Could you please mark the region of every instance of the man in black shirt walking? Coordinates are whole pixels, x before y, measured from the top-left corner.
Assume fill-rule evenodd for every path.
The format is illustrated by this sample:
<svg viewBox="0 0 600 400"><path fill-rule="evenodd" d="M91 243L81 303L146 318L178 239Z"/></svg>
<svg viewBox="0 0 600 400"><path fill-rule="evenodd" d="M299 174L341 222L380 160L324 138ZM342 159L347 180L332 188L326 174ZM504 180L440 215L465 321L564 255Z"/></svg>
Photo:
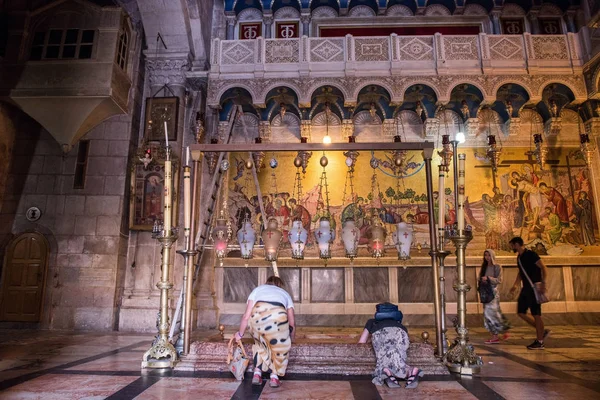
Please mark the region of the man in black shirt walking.
<svg viewBox="0 0 600 400"><path fill-rule="evenodd" d="M536 328L537 339L531 344L527 348L531 350L541 350L545 349L544 340L551 332L544 329L544 324L541 315L541 305L537 302L533 287L530 283L530 279L533 284L541 282L540 292L545 293L546 289L545 285L547 273L547 269L538 255L534 252L525 248L522 237L514 237L509 243L513 251L517 253L517 265L519 269L515 282L510 292L512 297L522 281L522 288L518 300L518 316L530 325ZM526 315L529 308L532 316ZM524 273L528 274L525 277Z"/></svg>

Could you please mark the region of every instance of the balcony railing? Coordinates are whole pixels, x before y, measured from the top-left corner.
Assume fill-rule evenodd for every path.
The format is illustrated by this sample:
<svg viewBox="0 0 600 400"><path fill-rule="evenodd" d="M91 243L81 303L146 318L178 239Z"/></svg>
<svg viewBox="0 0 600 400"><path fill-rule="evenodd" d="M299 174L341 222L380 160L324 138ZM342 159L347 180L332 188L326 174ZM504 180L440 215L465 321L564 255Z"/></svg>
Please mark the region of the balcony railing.
<svg viewBox="0 0 600 400"><path fill-rule="evenodd" d="M399 36L394 34L386 37L354 37L350 35L336 38L304 37L295 39L213 40L211 60L213 76L228 75L243 75L248 77L285 76L402 75L446 74L501 73L536 73L542 70L546 73L571 73L580 71L583 64L580 40L577 34L571 33L564 35L490 35L482 33L478 35Z"/></svg>

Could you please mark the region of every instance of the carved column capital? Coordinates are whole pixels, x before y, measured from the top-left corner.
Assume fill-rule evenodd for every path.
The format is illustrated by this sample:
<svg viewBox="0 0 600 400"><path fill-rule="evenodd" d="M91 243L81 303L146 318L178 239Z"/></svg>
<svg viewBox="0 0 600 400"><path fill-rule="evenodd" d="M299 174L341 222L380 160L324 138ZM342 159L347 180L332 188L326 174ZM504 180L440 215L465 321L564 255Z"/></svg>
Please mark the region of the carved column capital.
<svg viewBox="0 0 600 400"><path fill-rule="evenodd" d="M226 15L225 17L227 25L235 25L237 21L237 17L234 15Z"/></svg>
<svg viewBox="0 0 600 400"><path fill-rule="evenodd" d="M186 77L185 73L190 69L190 61L186 58L180 58L178 59L147 59L147 70L150 84L154 86L159 85L171 84L175 85L184 86L186 82Z"/></svg>

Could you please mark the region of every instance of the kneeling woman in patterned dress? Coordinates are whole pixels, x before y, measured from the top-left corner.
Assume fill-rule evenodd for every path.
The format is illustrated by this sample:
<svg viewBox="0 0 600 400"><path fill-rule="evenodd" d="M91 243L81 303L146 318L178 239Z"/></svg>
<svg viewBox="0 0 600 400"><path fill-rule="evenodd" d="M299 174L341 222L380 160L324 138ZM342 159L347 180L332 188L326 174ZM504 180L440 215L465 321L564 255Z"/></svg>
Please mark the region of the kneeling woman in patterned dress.
<svg viewBox="0 0 600 400"><path fill-rule="evenodd" d="M376 319L371 319L367 321L365 328L359 340L359 343L367 343L369 336L372 336L372 343L376 357L376 365L372 382L377 385L381 385L385 382L390 388L397 388L401 387L397 380L406 380L406 388L412 389L417 387L419 379L424 375L423 371L415 367L411 367L406 364L407 356L407 351L410 343L407 329L402 325L401 320L390 318L384 319L378 318L376 313Z"/></svg>
<svg viewBox="0 0 600 400"><path fill-rule="evenodd" d="M295 338L294 304L288 292L283 289L285 283L278 277L272 276L267 279L266 284L259 286L252 291L247 300L247 307L240 324L239 331L234 334L237 341L242 339L247 326L254 340L253 350L254 370L252 384L261 386L263 372L270 373L270 386L275 388L281 385L279 378L285 375L291 343Z"/></svg>

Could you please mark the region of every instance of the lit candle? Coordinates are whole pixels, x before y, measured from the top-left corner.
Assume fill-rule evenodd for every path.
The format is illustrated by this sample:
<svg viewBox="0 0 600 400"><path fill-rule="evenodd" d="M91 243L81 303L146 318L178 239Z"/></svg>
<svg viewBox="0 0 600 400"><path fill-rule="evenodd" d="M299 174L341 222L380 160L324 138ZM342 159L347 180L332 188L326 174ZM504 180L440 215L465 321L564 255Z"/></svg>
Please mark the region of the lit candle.
<svg viewBox="0 0 600 400"><path fill-rule="evenodd" d="M168 142L168 136L167 121L164 121L164 125L165 139L166 147L170 146L169 145Z"/></svg>
<svg viewBox="0 0 600 400"><path fill-rule="evenodd" d="M464 201L465 203L465 164L466 156L464 153L458 155L459 162L458 173L458 199L457 220L458 230L460 231L464 230L465 226Z"/></svg>
<svg viewBox="0 0 600 400"><path fill-rule="evenodd" d="M439 187L438 206L439 210L438 211L438 226L439 234L443 236L443 230L445 226L445 174L442 166L440 164L439 173Z"/></svg>

